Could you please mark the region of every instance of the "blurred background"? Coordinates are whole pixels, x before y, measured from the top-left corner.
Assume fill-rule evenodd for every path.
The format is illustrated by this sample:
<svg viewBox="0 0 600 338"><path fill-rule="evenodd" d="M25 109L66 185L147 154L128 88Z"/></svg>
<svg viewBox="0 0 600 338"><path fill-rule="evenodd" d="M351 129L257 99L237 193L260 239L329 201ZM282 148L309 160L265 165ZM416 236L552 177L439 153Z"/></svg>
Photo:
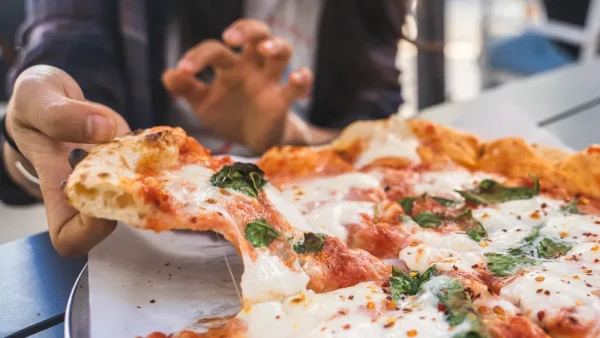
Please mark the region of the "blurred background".
<svg viewBox="0 0 600 338"><path fill-rule="evenodd" d="M595 57L597 49L597 33L600 22L597 0L552 0L548 1L518 0L414 0L410 5L410 11L405 28L405 35L417 42L418 49L412 42L400 41L397 63L402 72L401 79L403 95L407 102L400 107L400 114L407 117L415 116L421 110L437 104L466 101L478 97L482 92L498 86L503 86L574 63L585 62ZM10 207L0 204L0 244L47 230L43 206L25 207ZM23 0L0 0L0 78L4 79L8 68L15 58L14 36L23 18ZM0 85L0 115L4 113L6 94L4 80Z"/></svg>

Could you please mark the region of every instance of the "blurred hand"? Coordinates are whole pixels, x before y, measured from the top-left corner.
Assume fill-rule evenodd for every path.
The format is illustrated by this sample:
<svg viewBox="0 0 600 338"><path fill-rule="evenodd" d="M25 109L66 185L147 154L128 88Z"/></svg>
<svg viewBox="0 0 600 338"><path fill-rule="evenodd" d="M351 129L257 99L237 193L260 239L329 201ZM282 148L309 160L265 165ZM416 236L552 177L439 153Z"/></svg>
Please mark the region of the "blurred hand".
<svg viewBox="0 0 600 338"><path fill-rule="evenodd" d="M115 222L91 218L80 214L69 205L60 183L67 179L72 170L68 160L69 152L76 148L90 149L93 144L111 141L115 136L127 133L130 129L121 116L106 106L85 101L84 95L76 82L62 70L48 66L35 66L23 72L17 80L7 111L7 130L29 163L25 166L33 166L40 180L41 194L45 204L49 227L50 236L57 251L64 256L78 256L83 255L112 232L116 226ZM14 168L14 160L26 160L5 145L8 150L5 156L5 167ZM9 169L9 174L23 185L28 185L18 173Z"/></svg>
<svg viewBox="0 0 600 338"><path fill-rule="evenodd" d="M284 132L288 111L295 100L307 94L312 84L312 72L306 68L295 70L289 75L288 84L282 85L281 80L292 54L292 46L281 38L271 37L269 27L258 20L239 20L230 26L223 34L223 41L231 47L244 47L241 55L234 52L227 46L216 40L202 42L187 52L180 61L175 69L166 70L163 76L164 85L173 96L184 98L192 107L203 124L227 140L245 144L255 153L262 153L270 147L281 142ZM195 74L209 66L213 68L215 75L214 81L210 84L204 83L196 78Z"/></svg>

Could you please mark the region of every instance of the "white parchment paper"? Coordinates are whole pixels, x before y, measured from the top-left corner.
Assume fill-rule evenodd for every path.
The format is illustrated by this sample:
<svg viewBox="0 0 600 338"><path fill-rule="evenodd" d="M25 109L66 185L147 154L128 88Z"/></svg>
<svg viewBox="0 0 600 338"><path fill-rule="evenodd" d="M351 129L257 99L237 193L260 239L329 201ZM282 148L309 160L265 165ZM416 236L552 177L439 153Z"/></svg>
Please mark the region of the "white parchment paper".
<svg viewBox="0 0 600 338"><path fill-rule="evenodd" d="M134 229L121 223L112 235L90 252L88 261L89 273L90 317L91 337L130 337L143 336L155 331L171 333L192 327L198 328L197 321L202 318L232 315L239 311L239 297L226 264L225 255L229 262L238 285L243 269L241 261L232 247L223 238L213 234L184 232L165 232L158 234L153 232ZM466 113L450 124L454 127L474 133L486 139L514 136L524 137L530 141L569 150L560 140L553 135L537 127L536 123L517 107L508 106L504 114L487 115L482 112Z"/></svg>

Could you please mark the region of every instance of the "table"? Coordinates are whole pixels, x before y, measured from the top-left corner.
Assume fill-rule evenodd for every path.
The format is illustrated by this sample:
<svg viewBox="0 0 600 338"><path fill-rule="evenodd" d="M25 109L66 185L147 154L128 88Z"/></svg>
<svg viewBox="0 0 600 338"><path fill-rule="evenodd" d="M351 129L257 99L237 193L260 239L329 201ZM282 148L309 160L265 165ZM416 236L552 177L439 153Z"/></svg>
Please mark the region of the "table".
<svg viewBox="0 0 600 338"><path fill-rule="evenodd" d="M22 337L46 330L42 336L55 336L62 337L59 326L63 321L66 304L73 284L88 258L66 259L59 256L52 246L48 232L0 245L0 337L9 336Z"/></svg>
<svg viewBox="0 0 600 338"><path fill-rule="evenodd" d="M600 125L600 65L600 60L595 60L590 62L572 65L550 72L533 77L522 79L500 87L486 91L480 96L470 101L437 105L421 111L419 117L428 119L443 123L448 123L458 117L461 113L477 111L487 114L501 114L507 109L512 109L516 107L530 116L537 122L539 126L554 133L569 146L575 149L580 150L592 143L600 143L600 134L597 129Z"/></svg>

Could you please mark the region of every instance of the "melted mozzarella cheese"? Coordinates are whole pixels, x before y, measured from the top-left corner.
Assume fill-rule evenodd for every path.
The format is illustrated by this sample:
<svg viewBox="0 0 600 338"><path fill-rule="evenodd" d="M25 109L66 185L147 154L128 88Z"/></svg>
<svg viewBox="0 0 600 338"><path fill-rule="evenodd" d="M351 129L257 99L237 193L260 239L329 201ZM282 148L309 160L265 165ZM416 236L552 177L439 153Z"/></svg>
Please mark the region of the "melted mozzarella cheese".
<svg viewBox="0 0 600 338"><path fill-rule="evenodd" d="M596 268L600 268L600 245L596 242L584 242L576 244L574 247L573 246L565 256L561 257L561 261L578 262L583 265L587 264L592 266L596 266Z"/></svg>
<svg viewBox="0 0 600 338"><path fill-rule="evenodd" d="M380 187L380 179L374 175L363 173L348 173L331 177L327 177L320 179L316 179L301 183L298 183L285 188L282 193L288 200L293 201L303 206L312 203L328 201L339 201L345 198L352 189L375 189Z"/></svg>
<svg viewBox="0 0 600 338"><path fill-rule="evenodd" d="M278 190L269 184L264 188L267 198L273 205L285 218L294 230L297 230L303 232L318 232L306 219L300 210L299 206L284 198ZM290 234L283 234L287 237L297 237L300 235L292 233Z"/></svg>
<svg viewBox="0 0 600 338"><path fill-rule="evenodd" d="M599 217L584 215L562 214L548 219L545 226L540 230L540 234L555 239L560 239L568 241L586 241L599 239L597 237L593 237L600 235L600 227L593 222L600 221Z"/></svg>
<svg viewBox="0 0 600 338"><path fill-rule="evenodd" d="M221 193L219 188L212 186L209 181L214 172L207 168L197 165L188 165L178 171L170 173L164 173L159 179L166 182L165 189L174 199L182 203L191 214L198 212L200 210L217 211L228 215L222 207L222 203L214 203L214 201L224 201L230 198Z"/></svg>
<svg viewBox="0 0 600 338"><path fill-rule="evenodd" d="M401 138L394 135L388 134L387 137L373 140L369 145L367 150L362 152L355 164L355 167L360 168L365 166L380 158L397 158L395 157L405 158L415 163L420 163L420 157L418 154L417 149L419 145L419 140L413 137Z"/></svg>
<svg viewBox="0 0 600 338"><path fill-rule="evenodd" d="M416 195L427 193L431 195L444 197L444 196L453 198L458 200L462 200L462 197L454 190L464 190L474 188L478 183L487 178L493 178L493 175L479 172L473 173L466 170L453 170L451 171L441 171L427 172L417 175L413 184L413 190Z"/></svg>
<svg viewBox="0 0 600 338"><path fill-rule="evenodd" d="M473 265L478 264L483 264L484 260L482 255L477 252L479 245L467 236L463 234L440 234L433 232L424 232L412 235L409 241L417 241L422 243L418 245L405 247L400 253L399 258L406 264L409 269L420 272L424 272L430 265L435 264L438 270L449 271L455 269L466 272L474 272Z"/></svg>
<svg viewBox="0 0 600 338"><path fill-rule="evenodd" d="M597 293L600 286L600 272L571 263L549 262L537 267L531 268L530 271L521 276L517 277L502 289L500 295L504 298L519 306L524 313L529 315L531 320L538 322L538 313L544 310L544 318L550 318L557 315L563 308L574 308L575 312L571 315L583 322L600 319L600 298L591 292Z"/></svg>
<svg viewBox="0 0 600 338"><path fill-rule="evenodd" d="M536 197L524 200L518 200L501 203L486 207L473 210L473 216L479 220L489 232L504 230L514 229L521 226L523 230L530 229L534 226L543 223L548 219L559 213L562 202L542 196L536 196Z"/></svg>
<svg viewBox="0 0 600 338"><path fill-rule="evenodd" d="M254 251L257 253L257 257L254 261L246 255L243 256L244 266L244 272L242 276L241 285L244 300L250 303L255 303L265 301L278 300L282 298L299 292L305 290L310 278L299 266L287 267L278 257L271 255L267 248L258 248Z"/></svg>
<svg viewBox="0 0 600 338"><path fill-rule="evenodd" d="M438 301L434 294L427 290L417 298L410 297L396 305L400 308L409 309L411 311L386 310L384 304L387 294L372 282L366 282L351 287L321 294L308 291L301 292L282 301L262 303L243 309L237 317L248 326L248 337L272 338L279 337L403 337L411 336L426 337L450 337L469 328L468 323L464 323L452 329L447 323L442 312L437 309ZM432 289L437 282L434 281L430 284Z"/></svg>
<svg viewBox="0 0 600 338"><path fill-rule="evenodd" d="M373 218L375 203L369 202L340 201L322 205L314 209L306 215L307 222L312 226L313 232L319 232L334 236L345 242L347 238L347 230L345 226L352 223L361 223L363 214Z"/></svg>

